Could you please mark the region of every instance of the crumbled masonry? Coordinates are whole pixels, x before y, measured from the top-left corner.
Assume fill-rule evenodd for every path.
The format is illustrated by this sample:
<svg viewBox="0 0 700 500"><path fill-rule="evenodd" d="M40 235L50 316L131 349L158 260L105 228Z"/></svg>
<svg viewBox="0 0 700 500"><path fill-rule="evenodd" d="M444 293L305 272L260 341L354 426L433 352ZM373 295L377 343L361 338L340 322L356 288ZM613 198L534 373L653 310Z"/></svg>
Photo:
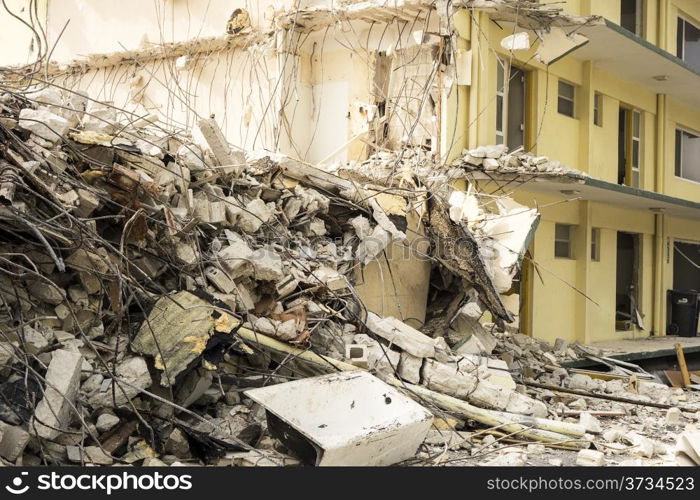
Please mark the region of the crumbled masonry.
<svg viewBox="0 0 700 500"><path fill-rule="evenodd" d="M586 465L698 463L699 393L670 388L647 377L613 372L607 381L568 370L561 363L606 354L560 340L553 346L518 332L511 290L540 213L505 196L484 198L473 186L461 191L451 182L494 171L581 177L557 162L500 146L485 146L467 151L451 165L439 165L420 147L376 153L364 162L318 168L277 153L232 150L213 119L200 120L198 134L168 131L85 96L49 86L0 96L0 249L0 371L0 459L6 465L286 465L313 464ZM367 421L389 426L402 446L387 449L362 425L346 425L347 443L320 431L311 434L327 455L309 457L278 429L287 420L302 429L346 411L332 395L344 389L343 397L366 396ZM384 314L384 303L419 294L402 289L401 272L420 278L421 306L408 299ZM328 386L330 391L308 391L301 424L288 388ZM382 388L381 400L369 388Z"/></svg>

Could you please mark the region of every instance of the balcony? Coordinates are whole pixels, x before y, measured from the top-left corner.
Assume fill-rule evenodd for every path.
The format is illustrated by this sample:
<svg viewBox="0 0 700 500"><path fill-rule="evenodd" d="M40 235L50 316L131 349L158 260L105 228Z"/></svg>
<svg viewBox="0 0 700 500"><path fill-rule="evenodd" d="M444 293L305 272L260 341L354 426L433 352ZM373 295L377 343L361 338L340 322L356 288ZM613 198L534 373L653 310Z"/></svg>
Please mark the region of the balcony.
<svg viewBox="0 0 700 500"><path fill-rule="evenodd" d="M700 110L700 72L677 57L661 49L609 20L605 20L603 24L582 27L577 32L587 37L590 41L571 55L578 59L595 61L597 68L610 73L621 79L640 86L658 94L666 94L684 105Z"/></svg>

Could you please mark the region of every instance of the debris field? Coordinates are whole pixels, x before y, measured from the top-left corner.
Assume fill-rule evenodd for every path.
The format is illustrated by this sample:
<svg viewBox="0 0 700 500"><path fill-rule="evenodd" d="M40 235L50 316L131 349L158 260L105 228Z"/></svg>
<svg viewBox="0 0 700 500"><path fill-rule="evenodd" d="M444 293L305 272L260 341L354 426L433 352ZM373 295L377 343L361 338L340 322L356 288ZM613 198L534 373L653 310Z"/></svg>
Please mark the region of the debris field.
<svg viewBox="0 0 700 500"><path fill-rule="evenodd" d="M513 284L540 216L537 210L517 204L510 197L481 194L469 181L471 173L495 170L583 176L545 158L495 145L467 151L453 164L444 168L420 147L377 153L364 162L320 168L274 152L231 149L213 118L201 119L192 131L175 132L79 93L50 85L0 95L0 456L6 465L216 465L220 466L365 465L658 465L700 463L699 392L665 385L648 373L616 362L592 347L558 341L554 346L518 332ZM612 369L587 375L562 366L567 360L603 359Z"/></svg>

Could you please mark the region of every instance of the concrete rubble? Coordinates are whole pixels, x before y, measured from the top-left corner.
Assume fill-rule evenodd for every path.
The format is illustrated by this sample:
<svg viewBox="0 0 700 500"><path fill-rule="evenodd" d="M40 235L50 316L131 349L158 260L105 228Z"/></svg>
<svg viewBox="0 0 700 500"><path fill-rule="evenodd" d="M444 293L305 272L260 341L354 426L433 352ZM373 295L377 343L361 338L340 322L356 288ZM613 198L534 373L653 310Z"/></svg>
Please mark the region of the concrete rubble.
<svg viewBox="0 0 700 500"><path fill-rule="evenodd" d="M8 92L0 96L0 174L13 185L2 189L3 253L8 256L0 266L0 457L5 464L177 465L424 464L479 465L615 465L638 459L644 466L697 460L698 394L642 379L589 377L565 367L564 363L595 354L585 346L558 341L553 345L519 333L510 290L540 215L506 197L485 201L473 187L458 189L453 181L488 172L581 177L554 161L493 145L466 151L453 165L439 165L421 148L376 153L363 162L317 168L280 154L230 149L213 118L200 121L197 137L133 121L114 108L49 86L32 99ZM310 457L295 440L285 440L284 422L306 435L319 452ZM366 430L375 425L397 430L389 437L399 443L388 451ZM367 422L332 420L354 404L362 404ZM416 279L406 291L386 277L401 274ZM309 386L301 412L290 394ZM341 398L341 389L356 378L364 384ZM415 233L425 237L419 251L412 252ZM398 297L405 301L387 313L386 303ZM333 440L321 426L333 423ZM493 254L494 244L510 250ZM454 242L469 242L475 252Z"/></svg>

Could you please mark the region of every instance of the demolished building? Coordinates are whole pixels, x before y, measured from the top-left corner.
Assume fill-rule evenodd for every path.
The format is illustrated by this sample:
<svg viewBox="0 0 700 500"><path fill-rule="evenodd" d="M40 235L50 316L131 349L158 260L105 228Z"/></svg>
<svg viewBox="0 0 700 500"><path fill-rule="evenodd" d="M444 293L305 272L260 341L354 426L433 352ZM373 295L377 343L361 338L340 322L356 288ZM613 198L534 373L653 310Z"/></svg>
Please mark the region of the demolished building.
<svg viewBox="0 0 700 500"><path fill-rule="evenodd" d="M488 123L499 118L478 90L490 81L477 70L489 60L486 74L512 71L481 54L512 24L541 38L530 51L547 67L585 43L574 36L559 36L566 27L583 33L609 26L599 17L578 17L527 2L387 2L371 1L232 15L225 35L187 39L91 56L80 61L46 65L41 77L29 67L7 70L2 100L4 261L2 283L5 371L3 420L8 426L5 460L24 463L171 464L180 461L223 465L315 463L385 464L408 460L440 462L436 447L456 453L455 462L479 461L502 441L537 441L552 449L581 450L581 464L632 454L665 463L674 459L668 428L650 440L647 412L668 410L673 432L696 420L697 398L627 374L602 382L561 368L562 362L595 354L562 331L556 348L535 338L550 336L523 306L524 269L551 269L539 263L539 239L558 216L524 199L531 185L570 191L604 188L588 174L524 149L505 128L491 138ZM390 398L411 414L398 427L419 440L388 457L377 450L349 459L342 444L295 420L293 408L267 388L299 387L329 381L369 395L378 383L395 387ZM578 333L580 300L586 315L598 298L574 279L557 277L574 297ZM632 437L604 431L596 416L606 413L640 429ZM628 389L628 397L602 409L590 403ZM519 464L527 460L522 453L503 453L492 464ZM349 438L369 447L367 428L347 429ZM302 448L281 438L292 429L310 443ZM520 39L503 43L513 61ZM322 374L370 371L375 377ZM485 124L472 119L489 109ZM564 395L534 384L559 386ZM581 211L592 202L575 201Z"/></svg>

